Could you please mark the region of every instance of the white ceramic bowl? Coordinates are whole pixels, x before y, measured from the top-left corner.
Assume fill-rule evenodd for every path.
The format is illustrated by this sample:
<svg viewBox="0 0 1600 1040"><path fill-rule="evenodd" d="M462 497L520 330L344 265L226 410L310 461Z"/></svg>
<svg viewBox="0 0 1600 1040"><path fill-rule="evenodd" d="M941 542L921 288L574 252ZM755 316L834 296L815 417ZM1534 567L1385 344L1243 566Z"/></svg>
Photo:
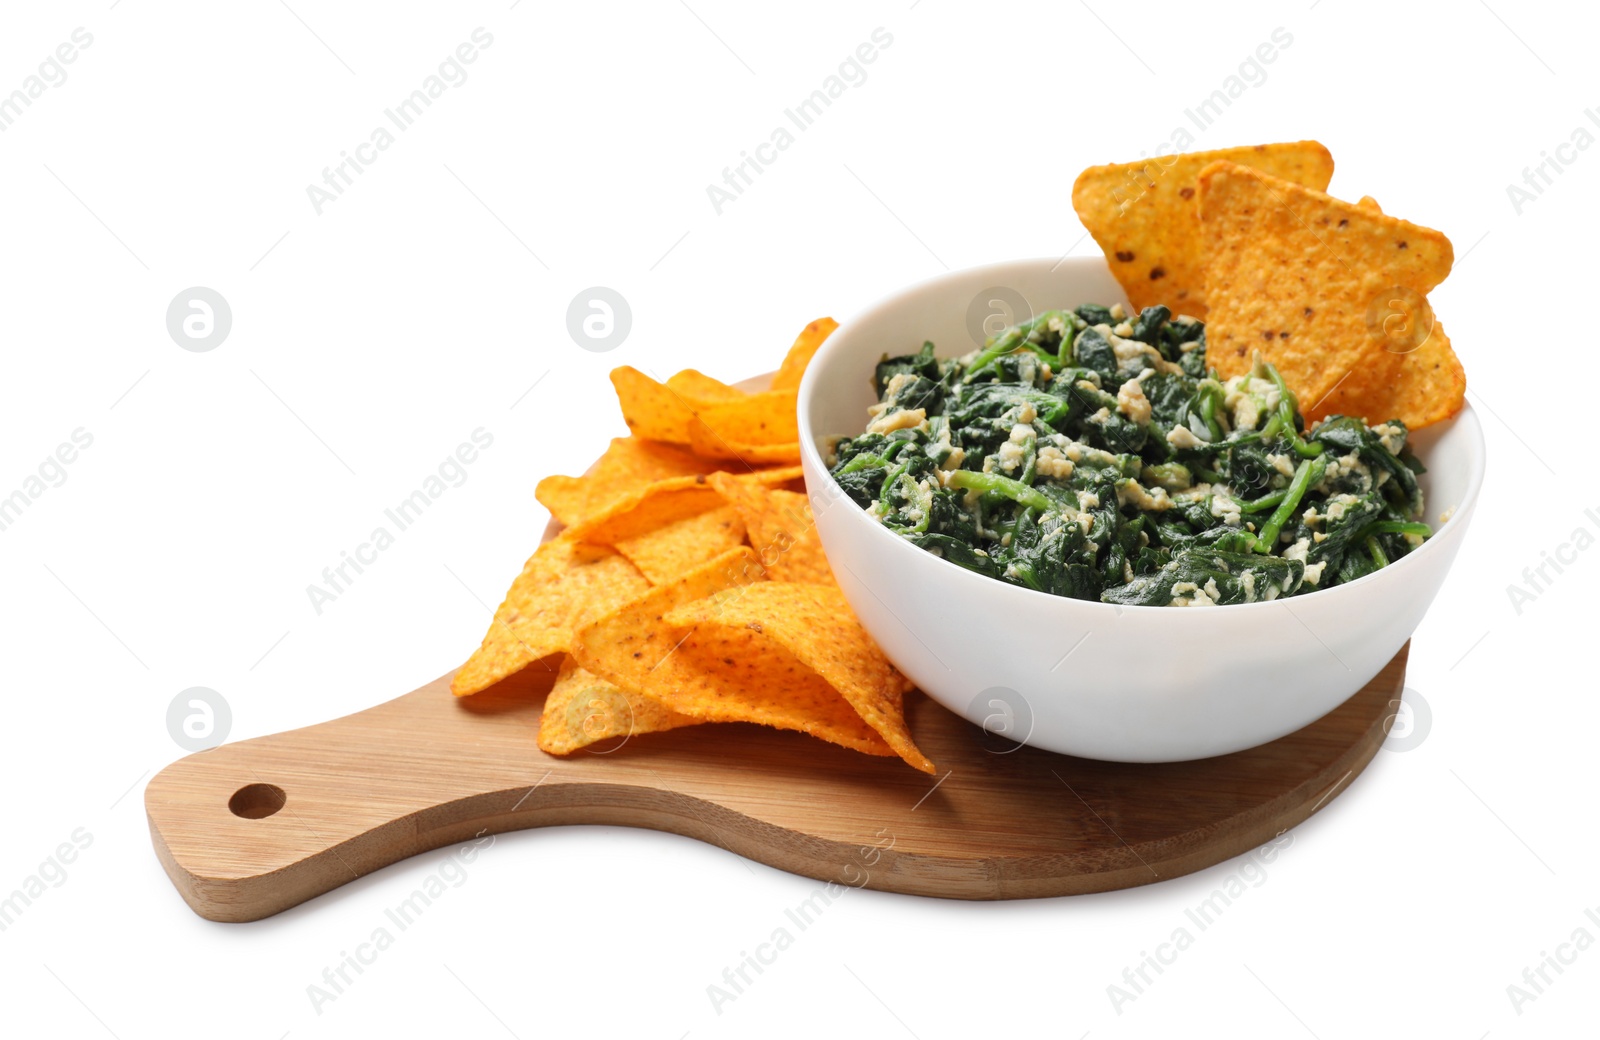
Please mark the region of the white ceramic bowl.
<svg viewBox="0 0 1600 1040"><path fill-rule="evenodd" d="M872 369L881 356L911 353L931 338L940 356L960 356L976 346L969 322L1023 299L1032 311L1127 300L1099 258L1018 261L951 273L895 294L864 311L833 334L812 360L798 395L803 464L821 539L840 586L863 624L899 668L936 702L997 734L1054 752L1125 762L1178 761L1229 753L1280 738L1325 715L1371 680L1411 636L1441 586L1471 519L1483 478L1485 453L1480 423L1469 406L1453 420L1416 433L1412 444L1430 472L1420 478L1435 535L1400 561L1355 582L1285 600L1208 608L1124 607L1047 595L970 572L910 544L867 516L829 477L819 446L829 436L861 433L874 397Z"/></svg>

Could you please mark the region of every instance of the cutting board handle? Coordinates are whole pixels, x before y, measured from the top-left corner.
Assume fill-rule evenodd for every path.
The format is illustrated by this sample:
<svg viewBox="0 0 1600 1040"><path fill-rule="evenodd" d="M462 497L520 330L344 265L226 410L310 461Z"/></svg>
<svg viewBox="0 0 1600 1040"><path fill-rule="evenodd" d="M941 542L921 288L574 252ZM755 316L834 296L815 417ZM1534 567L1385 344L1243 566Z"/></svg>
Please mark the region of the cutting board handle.
<svg viewBox="0 0 1600 1040"><path fill-rule="evenodd" d="M549 822L560 813L561 763L538 752L533 744L541 702L525 690L508 689L459 700L449 695L448 675L398 699L349 716L305 728L224 745L179 759L156 775L145 790L146 809L157 854L182 895L201 916L220 921L245 921L267 916L403 858L444 845ZM465 763L459 750L462 738L484 743L505 742L509 753Z"/></svg>

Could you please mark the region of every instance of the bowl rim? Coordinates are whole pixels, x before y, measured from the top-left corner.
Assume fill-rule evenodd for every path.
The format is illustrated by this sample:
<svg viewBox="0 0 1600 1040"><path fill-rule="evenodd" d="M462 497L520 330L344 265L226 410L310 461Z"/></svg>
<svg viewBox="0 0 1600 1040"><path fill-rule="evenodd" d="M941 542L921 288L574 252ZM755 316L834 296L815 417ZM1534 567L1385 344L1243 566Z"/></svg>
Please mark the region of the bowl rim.
<svg viewBox="0 0 1600 1040"><path fill-rule="evenodd" d="M807 367L797 393L797 416L802 460L827 478L834 501L847 501L865 515L843 491L824 463L809 416L823 372L836 361L844 342L839 334L872 316L906 301L909 297L986 272L1051 264L1048 275L1063 267L1097 267L1110 275L1109 265L1099 256L1027 258L996 262L948 271L881 296L846 320L819 348ZM1487 450L1482 425L1470 402L1464 400L1461 410L1452 417L1421 429L1447 432L1465 421L1464 430L1468 435L1468 471L1466 487L1450 511L1450 518L1439 525L1423 545L1400 559L1353 582L1316 590L1314 594L1331 596L1378 581L1391 581L1410 572L1397 570L1432 549L1459 515L1465 523L1475 508L1485 478ZM978 574L915 546L878 523L870 523L876 534L868 536L896 546L887 552L910 552L932 564L950 568L966 577L953 580L975 582L973 589L1001 587L1041 608L1045 602L1075 604L1090 610L1174 613L1168 606L1117 604L1060 596ZM1231 612L1272 608L1300 597L1282 597L1250 603L1221 605ZM1332 598L1319 601L1330 608L1337 605ZM824 436L851 436L831 433ZM1360 593L1342 593L1346 597Z"/></svg>

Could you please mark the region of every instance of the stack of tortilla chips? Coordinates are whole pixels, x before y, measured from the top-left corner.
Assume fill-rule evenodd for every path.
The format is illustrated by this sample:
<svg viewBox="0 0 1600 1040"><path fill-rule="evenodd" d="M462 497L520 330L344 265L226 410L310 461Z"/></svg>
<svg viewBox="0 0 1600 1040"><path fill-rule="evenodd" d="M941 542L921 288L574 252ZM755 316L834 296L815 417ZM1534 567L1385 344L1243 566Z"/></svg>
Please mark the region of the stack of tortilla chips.
<svg viewBox="0 0 1600 1040"><path fill-rule="evenodd" d="M630 367L611 374L631 436L616 439L590 472L580 477L551 476L541 482L536 495L565 530L536 550L510 588L480 647L453 677L453 693L469 696L529 667L559 671L543 710L537 745L559 756L602 741L711 722L752 722L801 732L870 754L898 757L926 773L935 769L910 738L902 706L911 686L861 627L832 577L801 484L795 393L809 359L837 324L823 318L804 329L766 391L749 393L688 369L662 383Z"/></svg>
<svg viewBox="0 0 1600 1040"><path fill-rule="evenodd" d="M1327 149L1313 140L1176 155L1090 168L1080 175L1072 193L1074 205L1136 309L1158 304L1207 322L1207 363L1225 379L1250 370L1257 351L1278 369L1312 421L1336 414L1359 416L1371 424L1398 418L1414 431L1459 413L1465 398L1465 373L1425 296L1449 274L1454 259L1450 241L1441 233L1382 213L1375 200L1348 203L1325 194L1334 166Z"/></svg>

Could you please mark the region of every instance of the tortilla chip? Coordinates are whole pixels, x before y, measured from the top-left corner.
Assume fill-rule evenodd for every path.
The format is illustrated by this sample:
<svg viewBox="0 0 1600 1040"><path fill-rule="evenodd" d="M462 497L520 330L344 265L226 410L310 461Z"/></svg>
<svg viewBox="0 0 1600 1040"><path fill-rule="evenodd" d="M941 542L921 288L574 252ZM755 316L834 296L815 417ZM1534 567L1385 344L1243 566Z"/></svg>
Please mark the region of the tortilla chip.
<svg viewBox="0 0 1600 1040"><path fill-rule="evenodd" d="M614 546L654 585L665 584L717 556L742 544L747 527L736 509L723 505L672 521L647 532L617 541Z"/></svg>
<svg viewBox="0 0 1600 1040"><path fill-rule="evenodd" d="M1391 419L1400 419L1413 431L1453 417L1464 406L1466 381L1464 371L1441 325L1436 320L1426 340L1416 349L1402 354L1380 349L1322 399L1305 410L1307 421L1324 419L1334 414L1358 416L1372 426Z"/></svg>
<svg viewBox="0 0 1600 1040"><path fill-rule="evenodd" d="M687 425L695 409L690 401L672 388L629 366L624 366L613 370L610 375L625 420L631 432L637 436L678 444L688 444Z"/></svg>
<svg viewBox="0 0 1600 1040"><path fill-rule="evenodd" d="M606 547L591 545L564 537L542 544L527 562L496 612L480 647L452 678L452 692L459 697L476 693L543 658L570 650L574 629L646 592L651 586L641 573L624 557Z"/></svg>
<svg viewBox="0 0 1600 1040"><path fill-rule="evenodd" d="M1453 259L1452 245L1443 234L1233 163L1221 162L1209 165L1199 180L1201 232L1211 262L1207 362L1227 378L1247 371L1257 350L1275 365L1305 408L1314 408L1353 373L1377 366L1386 351L1415 352L1416 341L1394 342L1396 332L1433 327L1425 295L1448 275ZM1391 405L1402 415L1456 412L1465 383L1447 378L1443 382L1451 397L1430 403L1433 384L1401 385ZM1410 311L1399 326L1382 317L1396 298ZM1435 351L1450 349L1444 336L1430 354L1439 371L1454 371L1454 365Z"/></svg>
<svg viewBox="0 0 1600 1040"><path fill-rule="evenodd" d="M803 486L803 467L797 464L788 466L774 466L769 468L759 469L746 473L732 473L737 479L768 487L781 487L789 484L791 489Z"/></svg>
<svg viewBox="0 0 1600 1040"><path fill-rule="evenodd" d="M765 574L753 551L745 547L729 551L680 577L675 581L655 588L606 615L594 619L575 635L573 656L578 665L609 682L629 690L654 694L649 684L670 671L668 664L676 656L682 636L665 625L661 615L676 606L723 591L765 580Z"/></svg>
<svg viewBox="0 0 1600 1040"><path fill-rule="evenodd" d="M1398 418L1413 430L1453 417L1465 405L1465 373L1448 337L1428 307L1416 307L1421 313L1416 318L1431 323L1423 341L1412 348L1416 335L1402 336L1397 349L1388 349L1372 357L1335 384L1335 388L1305 411L1308 420L1320 420L1336 414L1358 416L1371 425ZM1383 210L1372 196L1365 196L1356 205L1379 214ZM1406 307L1403 300L1398 308L1387 304L1393 317Z"/></svg>
<svg viewBox="0 0 1600 1040"><path fill-rule="evenodd" d="M755 445L789 445L798 443L796 394L795 390L772 390L747 395L739 399L717 402L701 407L698 412L699 418L715 437L730 444ZM687 438L689 423L685 423L685 434Z"/></svg>
<svg viewBox="0 0 1600 1040"><path fill-rule="evenodd" d="M758 445L729 442L720 436L697 416L690 420L689 429L690 445L695 454L709 458L729 460L751 465L778 463L798 463L800 458L799 442L769 445Z"/></svg>
<svg viewBox="0 0 1600 1040"><path fill-rule="evenodd" d="M805 370L818 348L838 327L838 323L829 316L815 320L807 325L796 339L771 382L770 390L794 390L798 388Z"/></svg>
<svg viewBox="0 0 1600 1040"><path fill-rule="evenodd" d="M696 405L717 401L735 399L746 396L746 392L692 369L685 369L668 378L665 385L684 398Z"/></svg>
<svg viewBox="0 0 1600 1040"><path fill-rule="evenodd" d="M793 391L750 394L691 369L681 371L662 383L629 366L614 369L610 375L625 419L633 435L674 444L690 444L689 423L699 413L711 426L729 432L731 440L765 444L797 440ZM778 432L764 437L761 432L771 429ZM796 431L784 438L781 433L784 429Z"/></svg>
<svg viewBox="0 0 1600 1040"><path fill-rule="evenodd" d="M838 587L768 581L722 592L668 610L663 619L669 625L694 630L685 645L716 632L725 640L747 643L770 642L824 681L907 763L925 772L935 772L934 766L914 743L904 720L903 698L909 684L860 625ZM778 655L770 646L764 651L753 647L747 660L764 661ZM816 711L821 706L810 703L807 710Z"/></svg>
<svg viewBox="0 0 1600 1040"><path fill-rule="evenodd" d="M613 545L723 504L723 498L709 484L710 474L696 474L691 476L670 477L635 488L567 529L565 534L600 544ZM755 486L782 486L802 479L803 471L801 466L776 466L723 475L730 479Z"/></svg>
<svg viewBox="0 0 1600 1040"><path fill-rule="evenodd" d="M751 722L804 732L866 753L888 756L896 753L824 678L751 628L706 625L701 629L679 630L663 621L669 610L725 591L735 599L740 591L763 585L760 563L748 548L727 553L669 585L663 585L584 627L577 635L573 654L580 666L623 689L634 690L676 712L704 721Z"/></svg>
<svg viewBox="0 0 1600 1040"><path fill-rule="evenodd" d="M583 669L569 657L564 661L557 679L545 702L536 743L541 750L554 755L566 755L602 740L663 731L698 724L702 721L677 713L642 695L624 690Z"/></svg>
<svg viewBox="0 0 1600 1040"><path fill-rule="evenodd" d="M752 486L772 486L788 483L802 477L802 467L793 466L759 469L741 474L718 473L670 478L654 482L617 499L566 530L563 535L602 545L614 546L723 505L726 497L709 483L713 476Z"/></svg>
<svg viewBox="0 0 1600 1040"><path fill-rule="evenodd" d="M709 484L739 511L747 529L747 536L772 580L783 582L834 584L835 580L823 550L807 495L763 486L750 481L733 478L726 474L711 474L707 479Z"/></svg>
<svg viewBox="0 0 1600 1040"><path fill-rule="evenodd" d="M724 463L708 459L681 447L637 437L614 438L606 452L589 472L580 477L550 476L541 480L536 490L536 497L558 521L569 527L579 523L612 503L657 481L674 477L702 475L724 467Z"/></svg>
<svg viewBox="0 0 1600 1040"><path fill-rule="evenodd" d="M1316 141L1300 141L1164 156L1132 162L1091 167L1079 175L1071 197L1078 216L1098 244L1136 312L1154 304L1167 304L1175 314L1186 314L1205 321L1209 303L1206 275L1207 257L1200 235L1196 200L1198 176L1211 162L1227 160L1324 191L1334 170L1329 150Z"/></svg>
<svg viewBox="0 0 1600 1040"><path fill-rule="evenodd" d="M895 751L827 681L790 655L777 650L754 631L708 626L702 629L676 630L680 642L675 652L645 680L646 690L672 709L706 721L751 723L800 732L847 748L880 757L894 757Z"/></svg>
<svg viewBox="0 0 1600 1040"><path fill-rule="evenodd" d="M592 543L613 546L723 505L718 492L710 485L708 476L694 475L656 481L619 499L565 531L563 535Z"/></svg>

